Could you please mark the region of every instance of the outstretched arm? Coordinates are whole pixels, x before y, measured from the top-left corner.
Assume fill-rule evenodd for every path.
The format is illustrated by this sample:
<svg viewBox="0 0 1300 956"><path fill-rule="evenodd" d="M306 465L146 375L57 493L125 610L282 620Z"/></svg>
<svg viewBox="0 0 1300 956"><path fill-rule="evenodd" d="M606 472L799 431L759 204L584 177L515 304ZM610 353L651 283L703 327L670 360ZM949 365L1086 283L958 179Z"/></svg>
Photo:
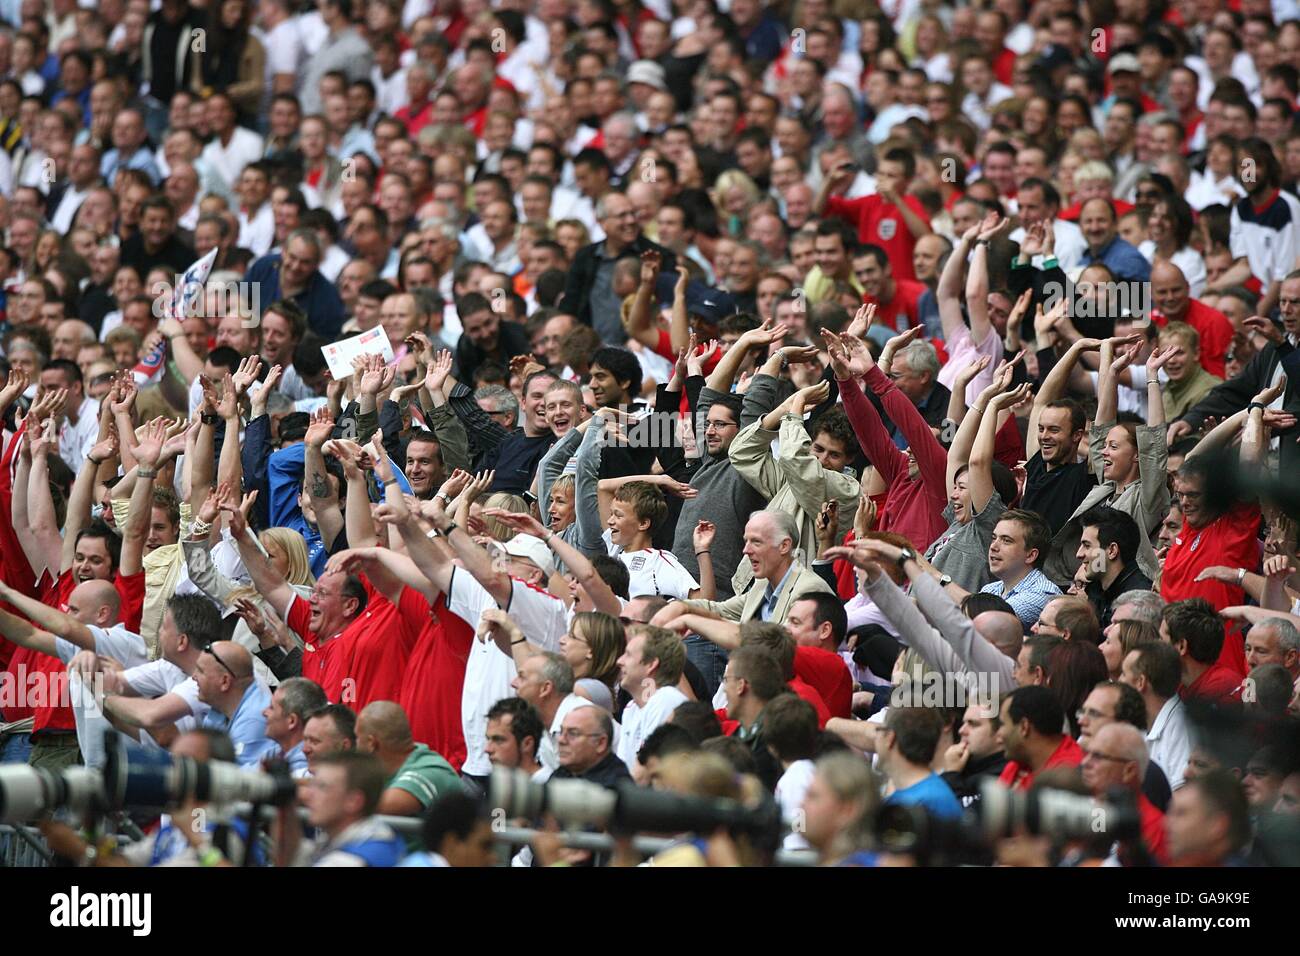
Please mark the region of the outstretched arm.
<svg viewBox="0 0 1300 956"><path fill-rule="evenodd" d="M508 512L502 509L486 509L483 515L493 517L519 532L540 537L569 570L591 599L595 609L616 618L622 613L622 606L617 596L605 581L599 576L590 560L576 548L566 542L557 534L543 527L531 514Z"/></svg>
<svg viewBox="0 0 1300 956"><path fill-rule="evenodd" d="M250 577L254 587L271 606L281 619L286 619L296 594L287 580L271 563L269 559L259 546L248 526L240 509L228 501L222 504L221 510L227 514L232 536L236 543L242 561Z"/></svg>
<svg viewBox="0 0 1300 956"><path fill-rule="evenodd" d="M0 597L28 618L36 628L37 639L42 644L47 642L38 635L49 631L48 650L33 643L24 644L55 657L53 638L56 634L86 650L95 650L95 639L88 627L75 618L0 582ZM8 629L11 622L4 621L5 636L9 638ZM10 637L16 643L25 643L19 639ZM6 615L9 619L18 620L11 615Z"/></svg>

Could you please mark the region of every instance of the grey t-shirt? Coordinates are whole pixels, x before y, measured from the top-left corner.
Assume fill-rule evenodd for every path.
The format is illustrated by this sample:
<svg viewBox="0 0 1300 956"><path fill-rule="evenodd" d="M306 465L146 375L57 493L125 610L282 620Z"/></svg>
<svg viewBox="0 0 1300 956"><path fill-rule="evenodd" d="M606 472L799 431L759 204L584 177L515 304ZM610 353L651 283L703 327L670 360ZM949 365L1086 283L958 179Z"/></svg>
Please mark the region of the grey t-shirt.
<svg viewBox="0 0 1300 956"><path fill-rule="evenodd" d="M995 492L981 512L964 524L956 524L954 509L950 502L943 515L949 522L949 528L931 544L925 556L937 569L951 577L956 585L969 592L975 592L992 580L988 565L988 551L997 522L1007 509L999 494Z"/></svg>

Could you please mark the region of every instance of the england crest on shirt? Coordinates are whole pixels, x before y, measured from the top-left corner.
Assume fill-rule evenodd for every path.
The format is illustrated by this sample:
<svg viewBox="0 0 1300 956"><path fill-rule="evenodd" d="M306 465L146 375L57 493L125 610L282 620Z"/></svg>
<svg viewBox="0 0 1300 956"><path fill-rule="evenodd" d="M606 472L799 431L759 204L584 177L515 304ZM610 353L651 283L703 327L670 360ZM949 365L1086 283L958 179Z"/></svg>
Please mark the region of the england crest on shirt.
<svg viewBox="0 0 1300 956"><path fill-rule="evenodd" d="M629 568L630 572L638 572L646 565L646 557L643 555L638 555L633 557L629 563Z"/></svg>
<svg viewBox="0 0 1300 956"><path fill-rule="evenodd" d="M897 219L882 219L878 224L878 236L883 241L890 241L895 237L897 230Z"/></svg>

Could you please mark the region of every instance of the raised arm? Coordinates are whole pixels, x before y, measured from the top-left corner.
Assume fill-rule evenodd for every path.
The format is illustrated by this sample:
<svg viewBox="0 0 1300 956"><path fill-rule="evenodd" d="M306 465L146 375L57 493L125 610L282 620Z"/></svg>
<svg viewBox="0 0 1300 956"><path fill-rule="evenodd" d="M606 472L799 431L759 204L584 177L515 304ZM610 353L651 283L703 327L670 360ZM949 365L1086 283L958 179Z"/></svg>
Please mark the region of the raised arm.
<svg viewBox="0 0 1300 956"><path fill-rule="evenodd" d="M63 540L60 536L50 486L48 456L57 451L56 419L51 415L37 425L31 441L31 463L27 486L28 516L29 523L28 533L35 553L29 552L30 563L34 569L39 563L50 570L52 574L57 574L62 566Z"/></svg>
<svg viewBox="0 0 1300 956"><path fill-rule="evenodd" d="M586 555L607 553L602 536L603 524L599 509L599 475L601 462L603 435L606 425L604 417L598 413L582 425L587 429L578 450L575 478L575 503L576 547Z"/></svg>
<svg viewBox="0 0 1300 956"><path fill-rule="evenodd" d="M606 582L599 576L590 560L577 549L566 542L557 534L543 527L531 514L508 512L502 509L487 509L483 515L495 518L518 532L533 535L542 539L574 576L578 584L582 586L591 599L596 610L617 618L622 612L621 602Z"/></svg>
<svg viewBox="0 0 1300 956"><path fill-rule="evenodd" d="M95 637L86 625L75 618L0 582L0 599L10 604L30 621L31 632L24 632L24 639L16 639L9 634L14 619L11 614L0 619L5 635L15 642L38 650L51 656L55 656L54 636L59 636L86 650L95 650Z"/></svg>
<svg viewBox="0 0 1300 956"><path fill-rule="evenodd" d="M653 302L655 285L661 266L661 257L659 253L649 249L640 255L640 280L628 315L624 323L624 328L629 337L637 341L652 351L658 352L659 336L655 321Z"/></svg>
<svg viewBox="0 0 1300 956"><path fill-rule="evenodd" d="M1032 396L1032 386L1026 383L1011 391L1000 393L992 397L981 417L978 435L970 459L968 473L968 485L971 499L970 503L972 514L982 514L995 492L992 474L992 466L994 459L999 416L1004 409L1013 409L1018 405L1030 400Z"/></svg>
<svg viewBox="0 0 1300 956"><path fill-rule="evenodd" d="M936 294L945 341L949 341L964 324L962 309L963 276L971 246L979 231L979 225L969 228L956 243L946 262L938 283Z"/></svg>
<svg viewBox="0 0 1300 956"><path fill-rule="evenodd" d="M121 574L126 577L139 573L142 569L143 552L153 506L153 492L158 466L166 439L166 421L158 419L145 426L142 437L133 452L137 467L123 538L119 568Z"/></svg>
<svg viewBox="0 0 1300 956"><path fill-rule="evenodd" d="M995 213L990 213L981 225L969 271L966 288L966 303L969 316L971 341L977 346L983 343L993 329L988 317L988 300L989 284L987 251L991 240L1008 231L1012 222L1008 219L1000 217Z"/></svg>
<svg viewBox="0 0 1300 956"><path fill-rule="evenodd" d="M289 610L297 594L287 580L272 564L254 537L238 507L225 502L220 509L228 516L231 534L239 551L240 556L254 587L271 606L282 620L287 620Z"/></svg>
<svg viewBox="0 0 1300 956"><path fill-rule="evenodd" d="M1268 441L1268 430L1266 426L1266 416L1267 406L1284 394L1287 382L1286 376L1282 375L1276 384L1258 393L1247 408L1247 419L1244 426L1240 456L1242 466L1257 465L1262 466L1265 460Z"/></svg>
<svg viewBox="0 0 1300 956"><path fill-rule="evenodd" d="M86 461L78 473L67 505L64 535L61 543L60 572L71 568L75 555L77 537L89 522L90 512L98 471L103 464L117 456L118 440L117 433L109 421L107 436L101 436L101 440L91 448Z"/></svg>
<svg viewBox="0 0 1300 956"><path fill-rule="evenodd" d="M971 454L988 408L995 397L1002 393L1009 387L1014 371L1014 364L1021 356L1017 356L1012 361L1000 363L991 382L980 394L973 405L963 417L947 453L945 476L945 494L950 494L954 486L957 474L963 467L969 467Z"/></svg>
<svg viewBox="0 0 1300 956"><path fill-rule="evenodd" d="M304 441L304 484L311 501L322 540L330 547L344 529L344 522L337 495L332 490L322 449L333 433L335 425L327 407L322 407L313 412Z"/></svg>
<svg viewBox="0 0 1300 956"><path fill-rule="evenodd" d="M1093 339L1078 339L1069 347L1064 355L1058 360L1044 380L1038 391L1031 411L1026 440L1026 453L1030 458L1039 451L1037 427L1042 411L1052 403L1064 397L1071 375L1083 351L1101 348L1101 341ZM1049 317L1059 309L1063 314L1065 307L1064 298L1052 307Z"/></svg>

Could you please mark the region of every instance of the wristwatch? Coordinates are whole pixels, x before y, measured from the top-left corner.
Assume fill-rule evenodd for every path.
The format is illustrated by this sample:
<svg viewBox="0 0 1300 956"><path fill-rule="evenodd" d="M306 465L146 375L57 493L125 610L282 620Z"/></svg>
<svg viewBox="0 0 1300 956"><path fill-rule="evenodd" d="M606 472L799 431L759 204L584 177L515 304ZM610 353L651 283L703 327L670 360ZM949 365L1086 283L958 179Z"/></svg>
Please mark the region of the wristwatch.
<svg viewBox="0 0 1300 956"><path fill-rule="evenodd" d="M910 548L905 548L900 549L900 554L897 560L897 564L900 569L903 568L907 561L916 559L918 555L916 551Z"/></svg>
<svg viewBox="0 0 1300 956"><path fill-rule="evenodd" d="M953 582L951 575L943 574L939 577L938 582L941 586L941 587L945 587Z"/></svg>

